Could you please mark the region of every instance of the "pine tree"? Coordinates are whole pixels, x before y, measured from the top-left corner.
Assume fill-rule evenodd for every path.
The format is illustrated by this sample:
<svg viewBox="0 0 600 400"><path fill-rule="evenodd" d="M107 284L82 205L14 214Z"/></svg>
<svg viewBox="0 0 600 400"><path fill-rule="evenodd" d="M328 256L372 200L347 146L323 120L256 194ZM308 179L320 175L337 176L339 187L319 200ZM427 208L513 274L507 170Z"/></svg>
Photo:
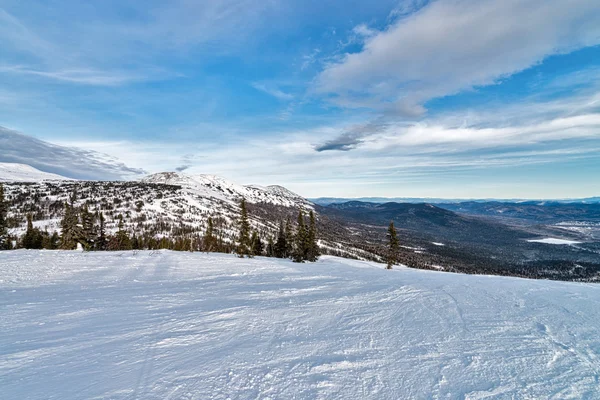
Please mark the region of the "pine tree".
<svg viewBox="0 0 600 400"><path fill-rule="evenodd" d="M82 235L82 244L85 250L91 250L95 248L96 235L94 223L94 215L89 212L87 205L84 205L81 211Z"/></svg>
<svg viewBox="0 0 600 400"><path fill-rule="evenodd" d="M304 216L302 210L300 210L298 215L296 233L294 243L293 262L303 262L307 259L308 245L308 233L305 225Z"/></svg>
<svg viewBox="0 0 600 400"><path fill-rule="evenodd" d="M6 216L7 218L7 207L4 196L4 188L1 182L0 184L0 250L2 250L10 248L10 244L7 231Z"/></svg>
<svg viewBox="0 0 600 400"><path fill-rule="evenodd" d="M95 241L95 249L101 251L106 250L107 246L107 241L105 229L105 219L103 215L100 211L97 215L99 222L98 229L98 233L97 237Z"/></svg>
<svg viewBox="0 0 600 400"><path fill-rule="evenodd" d="M214 229L212 217L209 217L207 223L207 228L203 238L203 243L204 249L206 252L210 252L215 251L216 243L216 239L214 235Z"/></svg>
<svg viewBox="0 0 600 400"><path fill-rule="evenodd" d="M274 244L273 237L271 236L269 236L266 248L266 256L269 257L274 257L275 249L274 251L275 246Z"/></svg>
<svg viewBox="0 0 600 400"><path fill-rule="evenodd" d="M288 245L287 247L286 233L283 221L280 221L279 229L277 238L276 242L274 246L274 250L273 252L275 257L280 258L287 258L287 251Z"/></svg>
<svg viewBox="0 0 600 400"><path fill-rule="evenodd" d="M254 256L261 256L263 251L263 244L257 231L255 229L252 234L251 241L251 254Z"/></svg>
<svg viewBox="0 0 600 400"><path fill-rule="evenodd" d="M33 228L32 215L28 213L27 218L27 229L25 234L22 240L22 246L26 249L42 249L43 245L43 238L41 232L38 228Z"/></svg>
<svg viewBox="0 0 600 400"><path fill-rule="evenodd" d="M113 239L113 243L111 246L111 250L132 250L132 245L131 240L128 235L124 228L123 218L120 214L119 216L118 230Z"/></svg>
<svg viewBox="0 0 600 400"><path fill-rule="evenodd" d="M61 227L62 231L60 248L66 250L72 250L77 247L77 243L81 241L82 233L81 227L79 225L79 219L77 214L72 204L65 203L65 210L63 218L61 222Z"/></svg>
<svg viewBox="0 0 600 400"><path fill-rule="evenodd" d="M316 262L320 254L317 239L317 231L315 218L314 213L312 210L309 213L308 243L308 248L307 255L306 259L311 262Z"/></svg>
<svg viewBox="0 0 600 400"><path fill-rule="evenodd" d="M250 255L250 226L248 220L248 216L246 204L245 199L242 198L240 205L241 212L240 210L239 230L237 252L238 256L243 258L245 256Z"/></svg>
<svg viewBox="0 0 600 400"><path fill-rule="evenodd" d="M284 258L289 258L293 257L295 236L294 234L291 220L288 218L286 222L285 229L285 245L286 243Z"/></svg>
<svg viewBox="0 0 600 400"><path fill-rule="evenodd" d="M397 234L396 230L394 226L393 221L391 221L388 230L388 239L389 237L387 260L387 269L392 269L393 265L397 264L398 260L399 240L398 242Z"/></svg>

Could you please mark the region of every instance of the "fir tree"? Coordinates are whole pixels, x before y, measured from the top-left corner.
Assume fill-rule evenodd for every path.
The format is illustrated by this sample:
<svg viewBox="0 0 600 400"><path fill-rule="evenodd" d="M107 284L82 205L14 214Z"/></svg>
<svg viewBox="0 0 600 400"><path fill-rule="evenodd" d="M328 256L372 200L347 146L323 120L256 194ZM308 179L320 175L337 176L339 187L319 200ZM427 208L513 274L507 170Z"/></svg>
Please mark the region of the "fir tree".
<svg viewBox="0 0 600 400"><path fill-rule="evenodd" d="M120 214L119 217L118 230L113 239L113 242L111 248L113 250L132 250L132 245L131 240L128 235L124 228L123 218Z"/></svg>
<svg viewBox="0 0 600 400"><path fill-rule="evenodd" d="M291 220L288 218L286 222L285 229L285 245L286 243L284 258L289 258L293 256L294 248L294 243L295 237Z"/></svg>
<svg viewBox="0 0 600 400"><path fill-rule="evenodd" d="M99 222L98 229L98 233L97 237L95 241L95 249L101 251L106 250L107 246L107 241L105 229L105 219L103 215L100 211L97 215Z"/></svg>
<svg viewBox="0 0 600 400"><path fill-rule="evenodd" d="M266 256L269 257L274 257L274 249L275 245L274 244L273 237L271 236L269 236L266 248Z"/></svg>
<svg viewBox="0 0 600 400"><path fill-rule="evenodd" d="M81 239L82 234L81 229L79 225L79 219L74 207L70 204L65 203L65 209L63 218L61 222L61 227L62 231L60 248L66 250L72 250L76 248L78 243Z"/></svg>
<svg viewBox="0 0 600 400"><path fill-rule="evenodd" d="M206 252L210 252L215 251L216 243L216 239L214 235L214 229L212 217L209 217L207 223L207 228L203 238L203 243L204 249Z"/></svg>
<svg viewBox="0 0 600 400"><path fill-rule="evenodd" d="M393 221L391 221L388 230L388 239L389 237L387 260L387 269L392 269L393 265L397 264L398 260L399 240L398 242L397 234L396 230L394 226Z"/></svg>
<svg viewBox="0 0 600 400"><path fill-rule="evenodd" d="M0 250L2 250L10 248L10 243L7 232L7 226L6 222L7 212L7 207L4 196L4 188L1 182L0 185Z"/></svg>
<svg viewBox="0 0 600 400"><path fill-rule="evenodd" d="M274 250L273 252L275 257L280 258L287 258L287 251L288 247L287 243L286 234L283 221L280 221L279 229L277 238L276 242L274 246Z"/></svg>
<svg viewBox="0 0 600 400"><path fill-rule="evenodd" d="M314 213L312 210L309 213L308 243L307 255L306 260L312 262L316 262L320 254L317 239L317 231L315 218Z"/></svg>
<svg viewBox="0 0 600 400"><path fill-rule="evenodd" d="M304 216L302 210L300 210L298 215L296 233L294 243L293 262L303 262L307 259L308 245L308 233L305 225Z"/></svg>
<svg viewBox="0 0 600 400"><path fill-rule="evenodd" d="M252 235L251 240L251 254L254 256L261 256L263 251L263 244L257 231L255 230Z"/></svg>
<svg viewBox="0 0 600 400"><path fill-rule="evenodd" d="M94 215L89 212L87 205L84 205L81 211L82 235L82 244L85 250L91 250L95 248L96 235L94 223Z"/></svg>
<svg viewBox="0 0 600 400"><path fill-rule="evenodd" d="M239 230L237 252L238 256L243 258L244 256L251 255L250 250L250 226L248 220L248 216L246 204L245 199L242 198L240 205L241 212L240 210Z"/></svg>
<svg viewBox="0 0 600 400"><path fill-rule="evenodd" d="M25 234L22 240L22 246L27 249L42 249L43 245L43 239L41 231L37 228L33 228L32 215L28 213L27 218L27 229Z"/></svg>

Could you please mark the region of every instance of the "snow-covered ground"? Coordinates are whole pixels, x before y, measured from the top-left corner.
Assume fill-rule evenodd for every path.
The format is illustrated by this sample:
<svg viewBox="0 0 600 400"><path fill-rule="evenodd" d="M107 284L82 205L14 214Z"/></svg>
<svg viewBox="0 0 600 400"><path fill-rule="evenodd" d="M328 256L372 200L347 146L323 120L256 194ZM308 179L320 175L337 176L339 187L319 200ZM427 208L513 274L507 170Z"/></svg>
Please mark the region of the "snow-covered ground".
<svg viewBox="0 0 600 400"><path fill-rule="evenodd" d="M600 397L600 285L464 275L400 268L388 272L380 265L327 257L314 264L296 264L283 260L259 258L242 260L230 255L160 252L81 253L53 251L0 251L0 397L7 399L442 399L537 399L558 398L591 399Z"/></svg>
<svg viewBox="0 0 600 400"><path fill-rule="evenodd" d="M563 245L570 245L579 244L582 242L565 239L555 238L543 238L541 239L534 239L526 240L529 242L546 244Z"/></svg>

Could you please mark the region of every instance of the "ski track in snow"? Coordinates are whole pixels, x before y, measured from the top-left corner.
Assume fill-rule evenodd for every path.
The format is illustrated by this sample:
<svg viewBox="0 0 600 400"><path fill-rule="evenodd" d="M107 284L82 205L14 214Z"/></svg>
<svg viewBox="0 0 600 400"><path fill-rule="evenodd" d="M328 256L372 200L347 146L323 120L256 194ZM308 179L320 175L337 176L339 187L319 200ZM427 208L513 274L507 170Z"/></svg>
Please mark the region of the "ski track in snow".
<svg viewBox="0 0 600 400"><path fill-rule="evenodd" d="M474 399L595 399L600 398L600 285L485 276L473 276L400 268L386 272L381 265L327 257L314 264L296 264L283 260L261 258L241 260L231 255L167 252L138 252L90 253L21 250L0 253L0 397L7 399Z"/></svg>

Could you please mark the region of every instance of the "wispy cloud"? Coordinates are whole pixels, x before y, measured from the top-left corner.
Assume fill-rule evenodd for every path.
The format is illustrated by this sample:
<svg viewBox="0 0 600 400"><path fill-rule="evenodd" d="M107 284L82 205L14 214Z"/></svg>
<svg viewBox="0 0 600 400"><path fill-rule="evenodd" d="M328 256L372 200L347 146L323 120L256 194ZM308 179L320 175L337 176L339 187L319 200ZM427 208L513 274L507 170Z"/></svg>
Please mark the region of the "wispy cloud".
<svg viewBox="0 0 600 400"><path fill-rule="evenodd" d="M293 95L285 92L271 84L269 84L262 82L254 82L251 86L260 91L268 94L280 100L288 101L286 100L291 100L295 97Z"/></svg>

